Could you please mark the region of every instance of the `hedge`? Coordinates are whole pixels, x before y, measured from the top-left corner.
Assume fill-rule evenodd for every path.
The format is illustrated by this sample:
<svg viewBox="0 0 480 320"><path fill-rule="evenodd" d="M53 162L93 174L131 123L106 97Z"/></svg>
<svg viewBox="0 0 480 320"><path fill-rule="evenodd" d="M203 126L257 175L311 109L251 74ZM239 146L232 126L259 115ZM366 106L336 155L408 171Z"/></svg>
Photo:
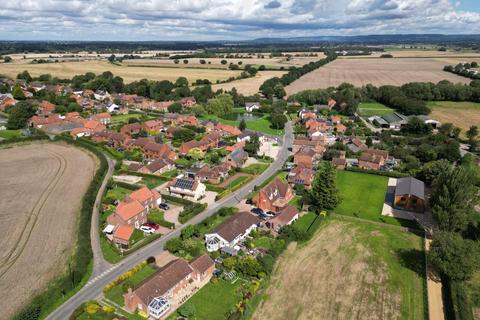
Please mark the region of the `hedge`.
<svg viewBox="0 0 480 320"><path fill-rule="evenodd" d="M18 143L27 142L31 142L38 141L47 140L50 138L46 135L32 135L34 136L26 137L15 137L8 139L0 141L0 146L4 146L5 145Z"/></svg>
<svg viewBox="0 0 480 320"><path fill-rule="evenodd" d="M169 195L162 195L162 198L173 203L176 203L184 205L192 205L195 203L189 200L173 196Z"/></svg>
<svg viewBox="0 0 480 320"><path fill-rule="evenodd" d="M206 209L207 205L208 204L202 203L194 203L190 205L185 205L185 206L182 212L180 212L178 219L181 224L182 222L182 224L186 222Z"/></svg>
<svg viewBox="0 0 480 320"><path fill-rule="evenodd" d="M473 307L467 293L464 282L451 281L445 277L442 277L442 282L444 286L444 296L446 315L446 319L459 320L474 320L473 311Z"/></svg>
<svg viewBox="0 0 480 320"><path fill-rule="evenodd" d="M88 150L97 156L100 161L100 165L95 174L82 200L82 204L78 221L78 229L76 243L76 251L71 258L69 265L69 272L60 276L50 284L46 290L33 298L31 303L23 308L14 319L18 320L23 319L30 319L34 320L44 318L49 314L58 303L64 301L74 293L86 279L84 278L89 274L93 256L91 246L90 231L92 212L97 194L106 174L108 167L107 161L103 153L95 146L83 140L75 140L66 136L57 136L54 141L61 141Z"/></svg>
<svg viewBox="0 0 480 320"><path fill-rule="evenodd" d="M363 169L356 167L346 167L345 170L348 171L364 173L377 175L391 177L396 178L409 177L410 175L408 174L395 171L388 172L384 171L371 170L367 169Z"/></svg>

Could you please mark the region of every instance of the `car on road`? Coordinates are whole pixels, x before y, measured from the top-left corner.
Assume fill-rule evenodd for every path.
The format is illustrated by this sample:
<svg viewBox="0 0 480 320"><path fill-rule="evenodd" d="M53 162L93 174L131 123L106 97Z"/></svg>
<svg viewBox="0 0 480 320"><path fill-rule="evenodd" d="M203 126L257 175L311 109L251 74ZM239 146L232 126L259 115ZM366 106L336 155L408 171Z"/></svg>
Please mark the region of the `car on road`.
<svg viewBox="0 0 480 320"><path fill-rule="evenodd" d="M155 229L151 227L144 225L143 224L140 228L140 230L147 234L153 234L155 231Z"/></svg>
<svg viewBox="0 0 480 320"><path fill-rule="evenodd" d="M269 218L271 218L275 216L275 213L271 211L266 211L268 212L262 212L264 213L260 214L260 218L265 220Z"/></svg>
<svg viewBox="0 0 480 320"><path fill-rule="evenodd" d="M250 210L252 211L251 212L259 215L263 214L263 210L260 208L254 208Z"/></svg>
<svg viewBox="0 0 480 320"><path fill-rule="evenodd" d="M167 210L170 209L169 205L166 203L161 203L157 206L161 209L163 210Z"/></svg>

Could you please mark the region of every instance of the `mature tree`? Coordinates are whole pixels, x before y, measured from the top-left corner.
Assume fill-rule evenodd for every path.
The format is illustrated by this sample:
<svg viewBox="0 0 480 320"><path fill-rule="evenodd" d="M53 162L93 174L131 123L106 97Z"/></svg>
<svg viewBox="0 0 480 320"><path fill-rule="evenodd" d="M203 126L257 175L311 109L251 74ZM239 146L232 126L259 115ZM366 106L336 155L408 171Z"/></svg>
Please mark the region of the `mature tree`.
<svg viewBox="0 0 480 320"><path fill-rule="evenodd" d="M228 63L227 60L222 59L221 61L220 61L222 65L226 65Z"/></svg>
<svg viewBox="0 0 480 320"><path fill-rule="evenodd" d="M283 114L273 113L270 118L272 125L273 128L278 129L282 129L285 127L285 123L289 122L288 121L287 117Z"/></svg>
<svg viewBox="0 0 480 320"><path fill-rule="evenodd" d="M448 170L452 167L448 160L442 159L443 160L432 161L427 163L422 166L420 170L417 174L417 178L423 181L428 185L432 185L437 177L443 172Z"/></svg>
<svg viewBox="0 0 480 320"><path fill-rule="evenodd" d="M112 54L108 57L108 61L111 63L113 63L115 61L116 57L114 54Z"/></svg>
<svg viewBox="0 0 480 320"><path fill-rule="evenodd" d="M6 57L3 57L4 62L6 63L10 63L12 60L13 59L9 56L4 56Z"/></svg>
<svg viewBox="0 0 480 320"><path fill-rule="evenodd" d="M201 160L205 158L205 152L204 152L198 148L193 148L189 150L187 156L196 161L197 161Z"/></svg>
<svg viewBox="0 0 480 320"><path fill-rule="evenodd" d="M236 266L238 261L237 258L232 256L232 257L225 258L223 261L223 265L226 269L227 270L231 271L231 270L235 269Z"/></svg>
<svg viewBox="0 0 480 320"><path fill-rule="evenodd" d="M177 141L184 142L190 141L194 139L196 134L193 130L186 128L180 128L182 129L175 130L173 134L173 140Z"/></svg>
<svg viewBox="0 0 480 320"><path fill-rule="evenodd" d="M24 80L28 82L32 81L32 78L28 71L26 71L26 70L22 72L17 75L17 79L22 80Z"/></svg>
<svg viewBox="0 0 480 320"><path fill-rule="evenodd" d="M188 87L189 83L186 77L179 77L175 82L175 87Z"/></svg>
<svg viewBox="0 0 480 320"><path fill-rule="evenodd" d="M18 83L13 87L12 92L12 94L14 98L14 99L19 100L25 100L26 98L24 93L19 84Z"/></svg>
<svg viewBox="0 0 480 320"><path fill-rule="evenodd" d="M336 184L336 168L329 162L325 162L318 167L311 189L306 195L306 201L317 214L324 210L333 210L341 201Z"/></svg>
<svg viewBox="0 0 480 320"><path fill-rule="evenodd" d="M454 125L451 123L443 123L438 129L440 133L445 135L448 136L452 136L453 134Z"/></svg>
<svg viewBox="0 0 480 320"><path fill-rule="evenodd" d="M438 224L440 230L447 231L460 231L464 230L470 221L473 213L473 207L478 201L478 191L474 184L469 171L462 167L451 168L440 173L435 182L430 202L432 208L432 212Z"/></svg>
<svg viewBox="0 0 480 320"><path fill-rule="evenodd" d="M441 231L434 234L428 255L429 260L431 261L442 274L455 281L464 281L470 279L474 272L479 269L480 263L479 252L479 248L475 241L463 239L460 234L452 232L447 232Z"/></svg>
<svg viewBox="0 0 480 320"><path fill-rule="evenodd" d="M180 113L182 111L182 107L181 103L177 102L174 103L167 107L168 112L173 113Z"/></svg>
<svg viewBox="0 0 480 320"><path fill-rule="evenodd" d="M234 105L233 100L231 95L227 94L221 94L216 97L209 100L208 101L205 108L206 112L210 114L220 115L224 115L230 113L231 113L232 110Z"/></svg>
<svg viewBox="0 0 480 320"><path fill-rule="evenodd" d="M430 125L426 124L419 118L414 116L410 118L408 122L402 130L402 132L404 132L416 134L420 134L424 135L426 134L430 134L432 130L432 128Z"/></svg>
<svg viewBox="0 0 480 320"><path fill-rule="evenodd" d="M207 84L208 85L203 85L195 87L192 91L191 93L195 98L198 103L206 103L212 96L213 98L213 92L211 88L211 85Z"/></svg>
<svg viewBox="0 0 480 320"><path fill-rule="evenodd" d="M281 99L286 96L286 92L283 85L281 83L277 83L273 88L274 95L278 98Z"/></svg>
<svg viewBox="0 0 480 320"><path fill-rule="evenodd" d="M183 62L184 64L188 64L189 63L188 59L184 59Z"/></svg>
<svg viewBox="0 0 480 320"><path fill-rule="evenodd" d="M9 109L9 115L7 125L7 129L18 129L26 127L29 119L35 114L36 110L30 103L24 101L20 101L10 108Z"/></svg>
<svg viewBox="0 0 480 320"><path fill-rule="evenodd" d="M244 131L246 128L247 127L245 119L242 119L239 124L238 128L240 129L238 130Z"/></svg>
<svg viewBox="0 0 480 320"><path fill-rule="evenodd" d="M479 134L479 130L477 126L472 126L466 131L466 135L469 141L474 141L478 135Z"/></svg>
<svg viewBox="0 0 480 320"><path fill-rule="evenodd" d="M193 114L197 117L200 117L206 113L205 108L201 105L195 105L191 110Z"/></svg>
<svg viewBox="0 0 480 320"><path fill-rule="evenodd" d="M174 59L174 63L177 64L179 63L179 59Z"/></svg>
<svg viewBox="0 0 480 320"><path fill-rule="evenodd" d="M366 142L365 142L366 144L369 148L372 147L373 143L372 139L370 136L366 138Z"/></svg>
<svg viewBox="0 0 480 320"><path fill-rule="evenodd" d="M257 135L253 135L250 140L246 142L244 149L251 157L256 156L260 148L260 143L259 138Z"/></svg>

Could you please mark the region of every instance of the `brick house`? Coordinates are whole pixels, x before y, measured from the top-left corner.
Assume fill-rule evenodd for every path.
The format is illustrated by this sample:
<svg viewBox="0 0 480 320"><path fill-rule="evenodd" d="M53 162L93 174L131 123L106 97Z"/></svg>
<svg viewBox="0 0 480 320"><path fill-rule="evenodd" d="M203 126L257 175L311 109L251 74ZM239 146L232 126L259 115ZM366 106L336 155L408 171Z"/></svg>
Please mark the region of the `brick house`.
<svg viewBox="0 0 480 320"><path fill-rule="evenodd" d="M241 168L245 163L248 159L248 153L243 150L245 149L241 148L237 148L229 154L226 158L226 163L228 163L231 167L236 168Z"/></svg>
<svg viewBox="0 0 480 320"><path fill-rule="evenodd" d="M358 161L358 166L363 169L378 170L385 164L385 161L388 157L388 151L381 150L375 149L366 149L359 158Z"/></svg>
<svg viewBox="0 0 480 320"><path fill-rule="evenodd" d="M104 113L99 113L91 116L90 119L93 120L99 121L101 124L105 125L105 126L110 124L111 122L111 116L109 113L103 112Z"/></svg>
<svg viewBox="0 0 480 320"><path fill-rule="evenodd" d="M144 130L148 132L156 132L156 133L160 132L161 129L163 129L163 122L159 120L148 120L143 123Z"/></svg>
<svg viewBox="0 0 480 320"><path fill-rule="evenodd" d="M130 244L130 239L133 233L135 228L133 226L125 224L121 224L116 227L116 228L113 234L113 241L121 247L124 248L128 248Z"/></svg>
<svg viewBox="0 0 480 320"><path fill-rule="evenodd" d="M277 235L281 228L287 225L291 224L299 218L299 213L297 209L290 204L283 209L274 217L268 220L265 225L270 231L270 232Z"/></svg>
<svg viewBox="0 0 480 320"><path fill-rule="evenodd" d="M226 135L237 136L241 134L242 133L240 129L237 127L225 124L219 123L216 126L216 130L218 130L221 134Z"/></svg>
<svg viewBox="0 0 480 320"><path fill-rule="evenodd" d="M278 212L288 205L288 204L294 197L294 193L292 187L287 183L282 182L279 178L275 178L272 182L262 189L260 191L253 199L253 203L258 207L265 211L269 211Z"/></svg>
<svg viewBox="0 0 480 320"><path fill-rule="evenodd" d="M298 166L302 166L306 167L313 168L315 162L317 157L317 155L314 150L308 147L304 147L294 154L294 160L293 162Z"/></svg>
<svg viewBox="0 0 480 320"><path fill-rule="evenodd" d="M215 166L211 168L210 167L206 165L201 168L196 174L197 178L201 180L199 181L205 182L209 182L214 184L218 184L219 183L228 176L230 168L230 165L226 163L222 163L222 164Z"/></svg>
<svg viewBox="0 0 480 320"><path fill-rule="evenodd" d="M195 97L185 97L180 100L181 105L185 108L190 108L196 105L197 103Z"/></svg>
<svg viewBox="0 0 480 320"><path fill-rule="evenodd" d="M188 153L188 151L194 148L198 148L203 151L206 151L212 148L213 148L217 147L221 139L221 135L217 132L213 132L205 136L199 141L192 140L184 143L180 146L179 151L180 154L184 155Z"/></svg>
<svg viewBox="0 0 480 320"><path fill-rule="evenodd" d="M308 167L301 165L300 165L290 170L290 171L287 177L288 182L293 186L298 185L303 185L306 189L310 189L312 183L314 178L315 172L314 170Z"/></svg>
<svg viewBox="0 0 480 320"><path fill-rule="evenodd" d="M147 159L158 159L162 158L167 159L173 161L178 159L178 157L177 153L172 150L169 146L165 144L161 144L154 142L149 142L141 149L143 149L144 157Z"/></svg>
<svg viewBox="0 0 480 320"><path fill-rule="evenodd" d="M135 288L129 288L127 293L124 296L124 300L125 308L132 313L136 311L148 317L158 319L162 316L155 316L150 305L155 298L162 297L169 300L181 301L193 291L202 287L210 281L215 267L214 261L205 253L189 263L182 259L177 259L170 262L161 268L151 276L143 281ZM182 303L180 302L176 307Z"/></svg>
<svg viewBox="0 0 480 320"><path fill-rule="evenodd" d="M143 128L143 126L139 123L134 123L130 124L126 124L120 129L120 133L122 133L127 134L131 136L132 135L139 134Z"/></svg>

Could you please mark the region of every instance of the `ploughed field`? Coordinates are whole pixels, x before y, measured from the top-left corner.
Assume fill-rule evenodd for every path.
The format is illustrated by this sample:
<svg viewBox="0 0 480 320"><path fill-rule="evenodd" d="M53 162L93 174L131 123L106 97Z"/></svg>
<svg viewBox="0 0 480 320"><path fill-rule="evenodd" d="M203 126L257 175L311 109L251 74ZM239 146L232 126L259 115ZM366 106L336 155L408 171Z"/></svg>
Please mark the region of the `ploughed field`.
<svg viewBox="0 0 480 320"><path fill-rule="evenodd" d="M470 79L447 72L443 71L443 67L449 63L433 58L350 58L346 59L340 58L303 76L286 87L287 94L290 95L303 90L310 89L327 88L333 86L337 86L345 82L350 83L356 86L363 86L370 83L376 86L389 85L401 85L410 82L438 82L442 80L448 80L455 83L459 82L464 83L469 83Z"/></svg>
<svg viewBox="0 0 480 320"><path fill-rule="evenodd" d="M75 243L78 217L83 197L96 170L97 162L93 155L73 147L61 144L43 143L32 144L0 149L0 222L0 243L2 250L0 254L0 289L2 296L0 319L9 319L24 306L37 293L41 292L53 278L65 271Z"/></svg>
<svg viewBox="0 0 480 320"><path fill-rule="evenodd" d="M292 242L279 259L268 288L252 319L256 320L311 319L336 319L340 320L365 319L426 319L424 291L424 264L421 237L403 231L399 228L370 222L334 218L318 230L316 234L306 245L298 246Z"/></svg>

